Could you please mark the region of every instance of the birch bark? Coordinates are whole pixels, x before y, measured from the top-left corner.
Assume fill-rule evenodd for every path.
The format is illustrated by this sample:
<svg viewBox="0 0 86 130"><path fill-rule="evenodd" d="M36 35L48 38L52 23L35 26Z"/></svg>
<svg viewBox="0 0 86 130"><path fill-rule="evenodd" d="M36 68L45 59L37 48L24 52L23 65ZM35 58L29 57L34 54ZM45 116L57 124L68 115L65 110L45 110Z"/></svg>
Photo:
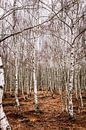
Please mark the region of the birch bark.
<svg viewBox="0 0 86 130"><path fill-rule="evenodd" d="M20 106L18 96L18 64L17 53L18 53L16 41L15 36L13 36L13 41L15 49L15 81L16 79L15 84L15 96L17 107L19 107ZM15 32L16 20L15 8L16 4L16 0L14 0L14 6L13 4L14 8L13 17L13 23L14 21L13 26L13 32Z"/></svg>
<svg viewBox="0 0 86 130"><path fill-rule="evenodd" d="M74 68L74 47L73 45L71 49L70 60L70 74L69 78L68 91L68 111L70 118L73 118L74 117L73 106L72 96L73 84Z"/></svg>
<svg viewBox="0 0 86 130"><path fill-rule="evenodd" d="M11 128L9 124L8 120L5 113L3 109L2 102L3 95L4 85L4 73L2 61L1 56L0 59L0 128L4 130L11 130Z"/></svg>
<svg viewBox="0 0 86 130"><path fill-rule="evenodd" d="M33 55L33 75L34 87L34 98L35 106L35 110L37 113L39 108L38 105L38 98L37 94L38 96L37 91L37 84L36 73L35 60L35 46L34 48L33 52L34 50Z"/></svg>

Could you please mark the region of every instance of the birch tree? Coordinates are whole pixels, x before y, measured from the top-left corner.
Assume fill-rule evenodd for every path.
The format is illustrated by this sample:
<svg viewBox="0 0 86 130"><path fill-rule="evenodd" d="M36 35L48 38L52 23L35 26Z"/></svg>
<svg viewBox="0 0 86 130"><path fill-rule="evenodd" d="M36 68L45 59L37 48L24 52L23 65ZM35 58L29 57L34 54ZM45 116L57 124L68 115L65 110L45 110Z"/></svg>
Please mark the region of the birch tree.
<svg viewBox="0 0 86 130"><path fill-rule="evenodd" d="M8 120L5 113L3 109L2 101L4 89L5 82L4 81L4 73L2 59L0 55L0 128L4 130L11 130L11 128L9 124Z"/></svg>
<svg viewBox="0 0 86 130"><path fill-rule="evenodd" d="M18 48L17 44L18 44L16 40L15 36L13 36L13 40L15 49L15 95L16 103L18 107L20 106L18 96ZM16 4L16 0L14 0L14 5L13 3L14 8L13 17L13 32L15 32L16 22L16 15L15 10Z"/></svg>

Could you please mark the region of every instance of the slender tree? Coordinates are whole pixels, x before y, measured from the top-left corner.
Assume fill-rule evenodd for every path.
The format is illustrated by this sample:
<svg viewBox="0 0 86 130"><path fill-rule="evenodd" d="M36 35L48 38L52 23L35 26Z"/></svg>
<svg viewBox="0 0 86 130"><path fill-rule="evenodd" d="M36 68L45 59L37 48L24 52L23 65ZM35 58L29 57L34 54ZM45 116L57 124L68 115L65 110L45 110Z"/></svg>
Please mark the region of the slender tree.
<svg viewBox="0 0 86 130"><path fill-rule="evenodd" d="M8 120L5 113L3 109L2 102L3 94L5 82L4 81L4 73L2 60L0 55L0 128L4 130L11 130L11 128L9 124Z"/></svg>

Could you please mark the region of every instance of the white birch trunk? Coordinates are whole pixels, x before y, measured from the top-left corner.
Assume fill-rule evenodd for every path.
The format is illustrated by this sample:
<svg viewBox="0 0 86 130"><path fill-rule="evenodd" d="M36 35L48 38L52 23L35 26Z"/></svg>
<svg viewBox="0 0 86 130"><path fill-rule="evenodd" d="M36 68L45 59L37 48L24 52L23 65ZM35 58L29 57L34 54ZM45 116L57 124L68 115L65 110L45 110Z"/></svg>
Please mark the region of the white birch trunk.
<svg viewBox="0 0 86 130"><path fill-rule="evenodd" d="M74 117L73 106L72 97L73 83L74 69L74 45L71 49L70 60L70 74L69 78L68 91L68 111L70 118L73 118Z"/></svg>
<svg viewBox="0 0 86 130"><path fill-rule="evenodd" d="M81 107L82 109L84 105L83 106L83 101L81 92L81 88L80 84L79 73L78 76L78 89L80 100L81 105L80 103Z"/></svg>
<svg viewBox="0 0 86 130"><path fill-rule="evenodd" d="M39 108L38 105L38 98L37 94L38 96L37 91L37 84L36 73L35 60L35 48L34 48L33 61L33 75L34 87L34 96L35 108L36 113L37 112Z"/></svg>
<svg viewBox="0 0 86 130"><path fill-rule="evenodd" d="M18 50L17 46L18 47L16 42L17 42L14 36L13 37L13 41L15 49L15 81L16 79L15 84L15 98L17 106L18 108L20 106L18 96L18 57L17 59L18 55L17 57ZM14 10L13 15L13 23L14 21L13 26L13 32L15 32L16 20L16 14ZM14 5L13 5L15 9L16 4L16 0L14 0Z"/></svg>
<svg viewBox="0 0 86 130"><path fill-rule="evenodd" d="M77 91L78 93L77 86L77 71L75 71L75 78L74 76L75 80L74 78L75 82L75 89L76 99L78 99L78 95Z"/></svg>
<svg viewBox="0 0 86 130"><path fill-rule="evenodd" d="M15 75L16 79L15 86L16 84L15 89L15 98L17 106L18 108L20 106L18 96L18 62L17 57L16 55L15 64L16 70ZM17 53L16 54L17 56Z"/></svg>
<svg viewBox="0 0 86 130"><path fill-rule="evenodd" d="M3 109L2 102L3 95L4 85L4 71L2 67L2 60L0 56L0 128L4 130L11 130L11 128L9 124L8 120L5 113Z"/></svg>

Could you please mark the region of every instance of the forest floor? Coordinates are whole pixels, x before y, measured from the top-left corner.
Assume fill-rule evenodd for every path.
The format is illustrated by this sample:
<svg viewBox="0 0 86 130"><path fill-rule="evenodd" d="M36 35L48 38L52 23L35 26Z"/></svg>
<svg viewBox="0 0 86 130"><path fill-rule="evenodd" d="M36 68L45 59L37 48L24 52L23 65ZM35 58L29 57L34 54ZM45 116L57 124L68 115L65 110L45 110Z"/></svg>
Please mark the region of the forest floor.
<svg viewBox="0 0 86 130"><path fill-rule="evenodd" d="M3 103L4 109L6 113L8 119L11 125L12 129L13 130L86 130L86 96L85 94L83 95L84 107L81 111L78 111L77 106L78 108L77 102L75 98L75 96L73 96L74 98L73 97L74 106L74 110L76 114L76 119L74 120L69 120L68 116L66 112L62 112L61 107L62 104L61 103L60 96L58 95L54 95L53 99L50 93L46 94L45 92L40 92L39 90L38 94L39 100L39 107L40 109L39 113L35 113L34 110L34 98L33 93L26 102L20 95L19 99L21 107L19 111L15 105L15 100L13 96L12 98L9 94L3 99Z"/></svg>

